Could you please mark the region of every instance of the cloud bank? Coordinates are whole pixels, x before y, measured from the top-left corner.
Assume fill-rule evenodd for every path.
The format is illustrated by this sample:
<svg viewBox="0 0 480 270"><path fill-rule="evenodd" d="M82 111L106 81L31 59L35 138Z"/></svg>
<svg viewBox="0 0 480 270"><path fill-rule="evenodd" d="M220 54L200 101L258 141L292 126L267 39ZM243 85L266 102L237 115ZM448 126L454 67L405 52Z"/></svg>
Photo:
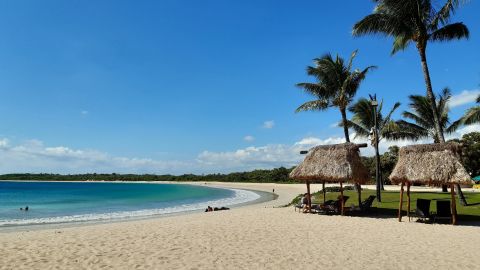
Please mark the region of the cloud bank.
<svg viewBox="0 0 480 270"><path fill-rule="evenodd" d="M165 174L204 173L224 173L260 169L268 169L282 166L289 167L297 165L305 157L298 153L302 150L307 150L316 145L344 143L343 136L336 136L321 138L310 136L289 144L269 144L261 146L251 146L230 151L217 152L205 150L190 160L159 160L147 158L126 157L114 156L104 152L92 149L74 149L64 146L46 146L40 140L30 140L14 146L8 139L0 138L0 173L62 173L66 174L83 173L142 173ZM389 147L394 145L403 146L415 143L430 143L429 139L415 142L405 141L383 141L380 145L380 153L387 151ZM480 124L465 127L450 135L447 139L457 138L467 133L480 130ZM370 146L361 150L363 156L374 156L374 148ZM352 142L359 143L369 142L365 139L355 138Z"/></svg>

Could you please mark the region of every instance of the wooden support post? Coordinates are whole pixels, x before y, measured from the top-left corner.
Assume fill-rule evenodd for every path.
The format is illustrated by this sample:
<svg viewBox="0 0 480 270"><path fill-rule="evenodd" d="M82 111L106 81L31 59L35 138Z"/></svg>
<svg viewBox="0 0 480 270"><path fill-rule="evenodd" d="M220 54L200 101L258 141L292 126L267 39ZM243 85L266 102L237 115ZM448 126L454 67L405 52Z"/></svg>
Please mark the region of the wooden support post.
<svg viewBox="0 0 480 270"><path fill-rule="evenodd" d="M452 221L452 225L456 225L457 223L456 203L455 198L454 184L451 184L451 198L452 202L451 203Z"/></svg>
<svg viewBox="0 0 480 270"><path fill-rule="evenodd" d="M355 184L357 190L358 198L358 207L361 208L361 201L362 203L361 194L361 185L358 183Z"/></svg>
<svg viewBox="0 0 480 270"><path fill-rule="evenodd" d="M343 217L344 213L344 200L343 189L343 185L342 181L340 181L340 185L341 201L341 214Z"/></svg>
<svg viewBox="0 0 480 270"><path fill-rule="evenodd" d="M326 194L325 185L325 181L322 182L323 197L323 202L325 205L326 199Z"/></svg>
<svg viewBox="0 0 480 270"><path fill-rule="evenodd" d="M401 222L402 216L403 200L404 184L402 181L401 185L400 194L400 198L398 214L398 218L399 222Z"/></svg>
<svg viewBox="0 0 480 270"><path fill-rule="evenodd" d="M407 196L408 200L407 205L407 214L409 222L411 218L410 216L411 200L410 193L410 189L411 183L409 182L407 182Z"/></svg>
<svg viewBox="0 0 480 270"><path fill-rule="evenodd" d="M308 202L308 212L312 211L311 210L311 198L310 187L310 183L311 182L307 181L307 192L308 196L307 194L308 198L307 196Z"/></svg>

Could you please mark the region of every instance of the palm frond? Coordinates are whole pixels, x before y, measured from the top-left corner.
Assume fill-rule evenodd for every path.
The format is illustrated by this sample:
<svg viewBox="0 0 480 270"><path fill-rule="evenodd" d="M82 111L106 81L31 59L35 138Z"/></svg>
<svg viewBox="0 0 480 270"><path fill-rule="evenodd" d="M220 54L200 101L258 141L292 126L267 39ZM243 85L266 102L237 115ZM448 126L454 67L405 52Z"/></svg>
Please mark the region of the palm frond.
<svg viewBox="0 0 480 270"><path fill-rule="evenodd" d="M421 126L426 129L431 128L432 128L433 124L434 123L430 120L432 119L425 119L421 116L411 112L405 111L402 114L403 117L412 120L420 126ZM433 117L432 118L433 120Z"/></svg>
<svg viewBox="0 0 480 270"><path fill-rule="evenodd" d="M368 137L370 132L369 128L368 128L364 126L360 123L357 123L351 120L347 120L348 127L354 130L356 134L355 137L355 138L360 137ZM338 125L343 127L343 124Z"/></svg>
<svg viewBox="0 0 480 270"><path fill-rule="evenodd" d="M355 36L359 36L369 34L382 34L388 36L396 36L405 32L408 28L404 23L395 16L392 16L388 14L380 13L374 13L367 16L358 22L354 25L352 34Z"/></svg>
<svg viewBox="0 0 480 270"><path fill-rule="evenodd" d="M349 94L355 93L359 87L361 83L366 77L367 73L377 68L377 66L369 66L361 71L355 70L351 75L351 76L347 82L348 82L344 87L345 91Z"/></svg>
<svg viewBox="0 0 480 270"><path fill-rule="evenodd" d="M310 101L306 102L300 106L295 110L296 113L306 111L321 111L325 110L329 107L329 103L328 100L312 100L314 101Z"/></svg>
<svg viewBox="0 0 480 270"><path fill-rule="evenodd" d="M419 138L418 132L417 132L413 130L402 128L397 122L393 121L388 121L390 122L385 123L381 131L382 135L382 137L387 139L390 140L418 140Z"/></svg>
<svg viewBox="0 0 480 270"><path fill-rule="evenodd" d="M448 114L448 103L452 96L450 89L447 87L443 89L441 95L440 93L439 98L437 104L437 108L439 112L444 114Z"/></svg>
<svg viewBox="0 0 480 270"><path fill-rule="evenodd" d="M463 125L464 121L464 120L465 119L461 118L455 121L448 127L447 128L445 131L446 133L450 134L456 131L459 127Z"/></svg>
<svg viewBox="0 0 480 270"><path fill-rule="evenodd" d="M406 49L412 40L410 36L403 35L399 35L395 37L392 50L391 53L391 55L393 55L398 52Z"/></svg>
<svg viewBox="0 0 480 270"><path fill-rule="evenodd" d="M355 58L358 52L358 48L357 50L353 51L349 59L349 61L346 69L349 71L351 70L354 58Z"/></svg>
<svg viewBox="0 0 480 270"><path fill-rule="evenodd" d="M451 15L455 13L455 9L459 6L461 1L459 0L448 0L437 13L433 15L433 18L430 24L432 30L436 30L440 24L447 24L449 21Z"/></svg>
<svg viewBox="0 0 480 270"><path fill-rule="evenodd" d="M462 23L452 23L454 24L450 24L446 25L430 34L429 39L433 41L447 41L455 39L469 38L469 31L467 26Z"/></svg>
<svg viewBox="0 0 480 270"><path fill-rule="evenodd" d="M429 130L428 130L423 127L413 123L408 122L403 120L400 120L395 123L406 133L410 133L413 136L415 136L420 139L421 138L426 138L430 136Z"/></svg>
<svg viewBox="0 0 480 270"><path fill-rule="evenodd" d="M469 125L477 123L480 123L480 106L475 106L477 107L470 108L465 114L462 118L463 122L465 125Z"/></svg>
<svg viewBox="0 0 480 270"><path fill-rule="evenodd" d="M328 91L325 86L317 83L299 83L295 85L304 90L306 93L316 97L323 97L328 94Z"/></svg>
<svg viewBox="0 0 480 270"><path fill-rule="evenodd" d="M396 102L390 111L387 115L383 120L383 125L385 125L389 122L391 121L391 117L394 112L398 109L401 104L402 103Z"/></svg>

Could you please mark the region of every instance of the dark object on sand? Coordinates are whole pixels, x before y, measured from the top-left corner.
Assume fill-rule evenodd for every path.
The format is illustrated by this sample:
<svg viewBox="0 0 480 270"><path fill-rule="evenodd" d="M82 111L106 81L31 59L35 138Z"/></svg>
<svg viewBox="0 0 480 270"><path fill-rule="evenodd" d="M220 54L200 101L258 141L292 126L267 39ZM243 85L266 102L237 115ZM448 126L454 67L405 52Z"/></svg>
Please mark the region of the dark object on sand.
<svg viewBox="0 0 480 270"><path fill-rule="evenodd" d="M213 208L211 207L209 205L205 211L206 212L217 211L226 210L230 210L230 208L224 207L219 207L221 208L215 207Z"/></svg>
<svg viewBox="0 0 480 270"><path fill-rule="evenodd" d="M320 205L320 209L319 213L322 214L340 214L342 210L342 205L344 206L346 202L349 198L349 196L340 196L334 201L328 201L324 204ZM343 204L342 201L342 197L343 199Z"/></svg>
<svg viewBox="0 0 480 270"><path fill-rule="evenodd" d="M212 210L217 211L226 210L230 210L230 208L224 207L218 208L216 207Z"/></svg>
<svg viewBox="0 0 480 270"><path fill-rule="evenodd" d="M433 222L435 222L438 220L447 220L451 221L452 220L451 205L450 201L446 200L437 200L436 203L437 210L436 214L433 215Z"/></svg>
<svg viewBox="0 0 480 270"><path fill-rule="evenodd" d="M424 221L428 221L430 218L430 200L422 199L417 199L416 208L415 214L418 219Z"/></svg>
<svg viewBox="0 0 480 270"><path fill-rule="evenodd" d="M363 212L368 212L370 210L373 203L376 197L377 196L371 195L366 199L366 200L362 202L360 206L360 210Z"/></svg>

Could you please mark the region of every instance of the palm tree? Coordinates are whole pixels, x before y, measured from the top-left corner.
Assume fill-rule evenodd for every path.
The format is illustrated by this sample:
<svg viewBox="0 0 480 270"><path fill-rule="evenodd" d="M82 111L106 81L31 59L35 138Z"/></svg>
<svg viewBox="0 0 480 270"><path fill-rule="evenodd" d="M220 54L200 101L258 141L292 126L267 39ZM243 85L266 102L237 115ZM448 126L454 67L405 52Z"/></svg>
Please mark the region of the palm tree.
<svg viewBox="0 0 480 270"><path fill-rule="evenodd" d="M353 30L353 35L358 36L368 34L382 34L394 37L392 54L407 48L410 43L415 43L420 56L428 97L433 113L434 128L439 142L445 142L441 123L440 114L435 105L435 96L433 92L427 61L426 52L428 41L449 41L455 39L468 38L469 34L468 28L462 23L449 23L451 15L453 15L461 0L447 0L445 4L438 10L433 7L431 0L375 0L376 6L372 14L367 16L355 24Z"/></svg>
<svg viewBox="0 0 480 270"><path fill-rule="evenodd" d="M375 118L374 111L372 108L371 101L364 98L361 98L354 104L349 107L349 111L354 114L352 118L348 123L349 127L353 129L356 133L355 137L362 137L367 138L374 133L373 132L375 125ZM376 117L378 132L378 144L383 139L397 140L404 139L416 139L416 135L412 133L403 131L396 122L391 119L393 113L399 108L400 104L398 101L392 108L386 116L382 116L383 101L381 101L376 112ZM373 137L372 140L372 145L375 146L375 153L377 166L379 166L378 173L378 179L383 179L381 166L380 156L377 143ZM379 190L383 190L383 180L380 183ZM380 195L376 195L379 202L380 202Z"/></svg>
<svg viewBox="0 0 480 270"><path fill-rule="evenodd" d="M374 116L370 101L364 98L361 98L354 104L349 107L349 110L353 115L352 119L348 121L349 127L353 129L356 133L355 137L362 137L366 138L371 135L371 131L374 126ZM377 116L377 124L379 132L379 142L383 139L393 140L408 139L417 139L417 135L410 132L403 132L403 131L396 122L391 119L393 113L399 108L400 104L398 101L392 108L386 116L382 116L383 101L378 105Z"/></svg>
<svg viewBox="0 0 480 270"><path fill-rule="evenodd" d="M480 106L476 106L469 109L462 118L462 123L466 125L472 125L470 124L480 123ZM479 95L476 101L480 104L480 95Z"/></svg>
<svg viewBox="0 0 480 270"><path fill-rule="evenodd" d="M335 58L330 54L326 54L319 58L314 59L314 66L307 66L307 74L316 78L317 83L298 83L297 86L301 88L306 92L317 99L305 103L296 109L296 112L307 111L321 111L326 110L331 107L337 107L341 112L344 131L346 141L350 142L348 127L348 122L346 112L348 106L353 99L361 83L365 78L368 71L376 67L370 66L361 71L357 69L352 71L352 63L358 51L354 51L346 65L344 60L338 54Z"/></svg>
<svg viewBox="0 0 480 270"><path fill-rule="evenodd" d="M434 126L434 115L431 109L430 101L427 97L418 95L411 95L409 98L411 103L409 105L412 111L411 112L407 111L403 112L403 117L414 121L414 123L401 120L397 122L403 132L417 135L417 138L431 138L436 143L440 142L440 137ZM445 88L439 96L438 102L435 107L440 114L440 121L442 130L444 130L448 133L454 132L462 124L462 119L460 119L451 123L449 119L449 112L448 103L451 97L450 89Z"/></svg>

